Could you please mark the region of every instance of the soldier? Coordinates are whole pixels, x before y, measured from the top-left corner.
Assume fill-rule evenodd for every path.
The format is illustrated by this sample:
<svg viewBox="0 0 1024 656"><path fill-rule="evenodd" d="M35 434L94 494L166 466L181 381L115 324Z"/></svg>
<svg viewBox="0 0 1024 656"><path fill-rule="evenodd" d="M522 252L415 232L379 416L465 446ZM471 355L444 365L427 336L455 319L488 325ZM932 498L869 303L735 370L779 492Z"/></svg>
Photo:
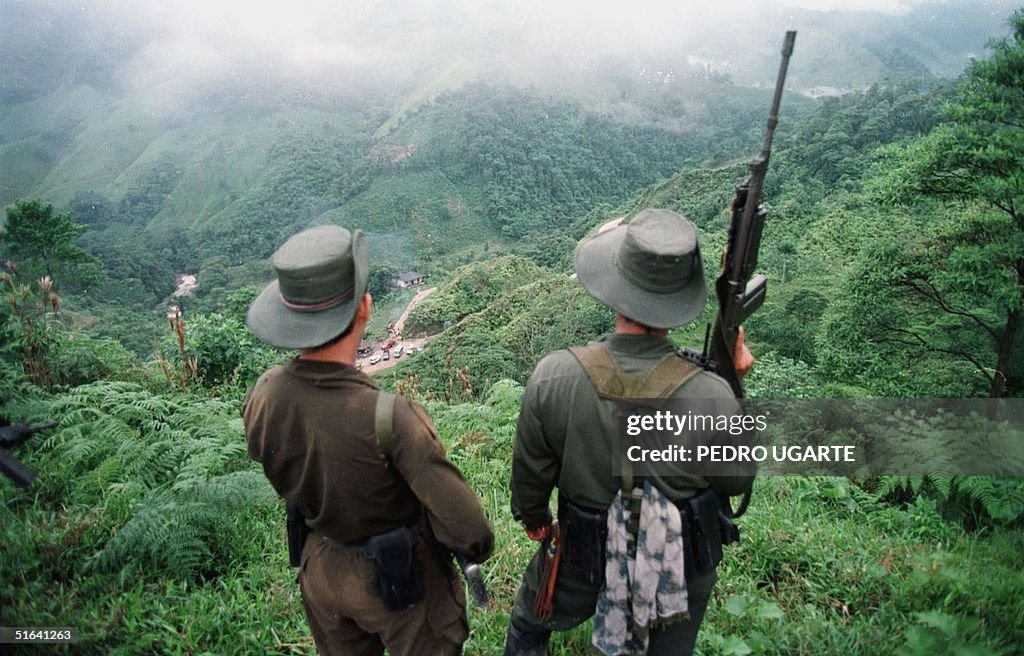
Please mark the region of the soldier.
<svg viewBox="0 0 1024 656"><path fill-rule="evenodd" d="M695 225L672 211L647 209L625 224L605 229L580 244L575 255L575 270L586 291L617 312L614 332L585 347L553 352L540 360L528 382L522 402L514 448L511 483L511 508L532 541L550 541L553 526L548 499L557 486L560 561L546 613L536 593L551 580L551 559L542 547L527 567L511 619L505 647L505 655L545 655L551 630L568 630L594 615L601 594L595 626L595 645L605 653L690 654L716 578L714 561L695 571L692 538L685 529L677 529L694 563L685 562L685 571L666 571L679 580L681 609L669 622L653 624L647 640L632 644L602 607L615 603L611 581L605 586L606 572L616 576L624 562L613 562L608 539L615 522L608 524L609 507L634 487L613 474L616 431L614 398L664 398L701 399L702 406L733 417L740 408L726 381L683 360L667 336L668 329L693 321L705 308L706 290ZM718 540L718 495L740 494L752 478L742 474L712 478L695 475L645 477L643 507L657 508L649 496L661 494L675 510L676 526L695 526L694 507L711 511ZM740 337L736 352L736 368L745 374L754 362ZM702 437L712 443L736 443L736 437L712 431ZM646 545L641 541L638 548L672 548L674 544ZM720 543L706 545L711 553L722 548ZM631 539L638 544L635 524Z"/></svg>
<svg viewBox="0 0 1024 656"><path fill-rule="evenodd" d="M310 532L300 557L298 580L306 613L317 649L322 654L381 655L386 647L392 655L459 654L468 635L464 589L451 567L451 549L460 552L471 562L483 562L493 550L493 535L480 504L456 467L447 459L436 430L421 405L379 391L374 381L354 368L355 354L371 313L372 299L367 290L368 267L367 246L363 232L323 225L292 236L271 258L277 277L252 303L246 321L254 334L269 345L301 351L297 357L264 373L245 397L243 417L250 456L262 463L265 474L279 494L302 509Z"/></svg>

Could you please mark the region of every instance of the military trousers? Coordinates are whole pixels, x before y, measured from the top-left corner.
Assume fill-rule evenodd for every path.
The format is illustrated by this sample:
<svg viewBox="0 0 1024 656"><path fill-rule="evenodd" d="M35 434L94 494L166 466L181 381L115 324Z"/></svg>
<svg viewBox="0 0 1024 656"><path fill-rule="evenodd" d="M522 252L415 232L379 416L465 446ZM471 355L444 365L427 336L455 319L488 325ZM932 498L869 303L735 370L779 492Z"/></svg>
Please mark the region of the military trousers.
<svg viewBox="0 0 1024 656"><path fill-rule="evenodd" d="M380 656L387 649L392 656L416 656L426 654L444 656L461 654L463 644L468 636L465 595L461 582L452 570L444 571L431 554L423 539L418 540L416 555L423 567L425 598L411 608L400 611L391 611L385 608L376 588L376 575L374 563L365 557L361 549L336 546L311 533L304 548L298 576L304 607L317 650L321 655Z"/></svg>
<svg viewBox="0 0 1024 656"><path fill-rule="evenodd" d="M532 609L543 565L543 553L538 549L526 570L509 623L521 632L532 633L569 630L581 624L594 615L600 588L589 583L563 562L558 573L553 601L553 617L544 622L534 616ZM651 629L647 656L686 656L693 653L698 631L708 605L713 588L717 580L717 572L713 569L707 573L693 574L687 577L688 602L688 617Z"/></svg>

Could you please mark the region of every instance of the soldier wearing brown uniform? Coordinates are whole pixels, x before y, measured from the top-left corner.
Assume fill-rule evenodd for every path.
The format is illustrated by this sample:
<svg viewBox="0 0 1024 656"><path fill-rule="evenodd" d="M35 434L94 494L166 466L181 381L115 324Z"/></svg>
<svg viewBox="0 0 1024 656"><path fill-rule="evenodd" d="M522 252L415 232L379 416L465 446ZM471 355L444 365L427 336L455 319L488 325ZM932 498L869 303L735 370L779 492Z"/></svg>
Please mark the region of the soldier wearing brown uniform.
<svg viewBox="0 0 1024 656"><path fill-rule="evenodd" d="M534 604L544 571L545 553L540 549L527 568L511 618L505 649L506 656L540 656L546 653L550 632L567 630L592 617L605 580L605 542L608 510L624 483L614 472L616 422L615 405L594 382L633 390L623 397L650 398L655 388L664 398L700 400L702 409L726 416L739 414L739 406L728 384L718 376L686 363L666 336L668 328L689 323L703 311L706 290L695 225L676 213L664 210L644 210L628 224L605 230L581 243L574 258L577 276L588 292L617 312L615 332L585 347L553 352L540 360L526 386L515 440L511 482L512 509L532 540L546 540L553 524L548 502L553 490L558 488L561 563L556 576L550 617L538 617ZM713 562L704 572L688 571L685 584L690 596L687 615L651 629L647 654L690 654L716 578ZM682 510L690 499L715 492L728 495L741 493L751 479L745 475L711 478L684 474L675 476L648 476L646 480ZM740 339L737 346L736 368L745 373L754 361ZM713 431L702 438L712 444L733 444L733 435Z"/></svg>
<svg viewBox="0 0 1024 656"><path fill-rule="evenodd" d="M381 655L386 647L392 655L458 654L468 634L464 590L451 565L448 549L461 552L471 562L482 562L493 550L493 534L479 502L455 466L446 457L435 428L421 406L397 396L382 418L376 383L354 367L356 351L371 312L372 298L366 293L368 268L365 235L335 226L321 226L294 235L271 258L278 276L249 307L248 326L261 340L277 347L300 349L300 356L264 373L245 398L243 412L249 455L262 463L266 475L278 494L301 507L311 532L302 553L298 577L306 613L318 651L323 654ZM382 453L379 424L382 420L390 423L390 445ZM382 592L381 581L401 580Z"/></svg>

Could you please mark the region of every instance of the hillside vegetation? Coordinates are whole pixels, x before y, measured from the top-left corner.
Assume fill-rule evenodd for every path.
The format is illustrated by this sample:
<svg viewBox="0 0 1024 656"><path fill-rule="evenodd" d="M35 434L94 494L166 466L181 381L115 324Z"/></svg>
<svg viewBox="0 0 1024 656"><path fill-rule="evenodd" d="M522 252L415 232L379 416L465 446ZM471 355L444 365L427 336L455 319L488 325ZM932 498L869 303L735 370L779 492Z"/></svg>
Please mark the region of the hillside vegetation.
<svg viewBox="0 0 1024 656"><path fill-rule="evenodd" d="M18 452L40 474L30 493L2 484L0 577L6 618L25 624L79 626L80 638L73 654L204 652L224 654L314 653L292 569L287 566L283 509L257 465L246 459L237 412L237 398L157 393L133 383L98 382L56 397L24 386L1 409L36 419L59 417L59 425ZM885 495L836 478L765 478L755 487L755 504L743 522L744 542L730 549L700 638L703 651L716 654L859 654L1012 653L1022 642L1024 580L1014 558L1024 546L1021 530L997 526L975 534L944 518L938 503L924 496L896 506ZM454 405L426 402L451 456L480 496L496 531L499 550L484 568L493 603L487 611L471 608L468 654L499 654L519 577L533 550L510 515L506 482L521 386L504 380L476 401ZM564 656L586 653L590 624L554 639L552 653ZM16 386L12 372L5 370L4 385Z"/></svg>
<svg viewBox="0 0 1024 656"><path fill-rule="evenodd" d="M534 548L510 515L507 483L519 403L530 372L542 354L594 338L612 329L613 313L589 296L571 275L574 245L605 222L655 205L682 212L697 222L708 279L716 276L734 191L759 143L768 91L709 79L729 113L694 105L689 130L665 122L680 107L671 93L651 93L633 107L645 120L623 121L621 112L494 83L441 90L397 115L395 97L342 108L264 96L253 102L251 120L149 122L127 100L104 119L78 116L75 101L114 92L84 73L91 84L45 84L25 75L17 93L0 86L14 135L0 143L0 162L19 162L2 193L15 192L0 238L0 418L57 424L12 451L39 475L25 490L0 478L0 589L5 625L78 627L82 640L58 653L314 653L292 569L287 566L283 506L246 452L239 406L260 371L291 355L265 347L245 328L245 310L269 274L265 257L286 235L309 224L339 221L370 235L379 323L400 313L411 292L385 292L389 271L416 267L440 287L410 314L405 333L430 335L429 345L378 376L378 383L422 402L495 527L498 549L484 568L493 599L488 610L471 609L468 654L499 655L519 577ZM840 397L1004 398L1015 404L1024 393L1024 199L1021 184L1024 167L1024 8L1013 15L1011 37L998 39L955 80L886 81L846 95L814 101L787 93L765 193L769 212L758 268L771 279L767 301L745 326L758 363L745 382L748 397ZM706 654L1016 654L1024 644L1024 484L1021 479L936 475L913 477L761 477L738 544L729 549L699 642ZM698 320L669 334L680 345L698 347L716 308L711 300ZM907 422L961 445L966 423L947 417ZM554 655L586 654L590 625L556 637ZM200 274L197 296L167 299L182 269ZM105 56L91 62L98 77L114 63ZM237 101L228 88L213 108ZM907 71L919 67L891 52Z"/></svg>

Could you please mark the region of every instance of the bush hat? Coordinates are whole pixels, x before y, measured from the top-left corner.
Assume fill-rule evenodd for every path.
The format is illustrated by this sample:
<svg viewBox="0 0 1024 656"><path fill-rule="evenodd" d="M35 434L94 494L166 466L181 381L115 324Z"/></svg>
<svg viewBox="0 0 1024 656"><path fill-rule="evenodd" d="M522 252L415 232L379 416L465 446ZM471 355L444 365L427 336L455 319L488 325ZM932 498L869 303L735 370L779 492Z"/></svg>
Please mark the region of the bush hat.
<svg viewBox="0 0 1024 656"><path fill-rule="evenodd" d="M247 314L247 325L260 340L273 346L284 348L310 348L324 344L343 332L348 327L367 288L368 276L368 259L366 238L360 229L353 232L336 225L325 225L312 228L293 235L272 255L271 262L278 278L268 285L252 303Z"/></svg>
<svg viewBox="0 0 1024 656"><path fill-rule="evenodd" d="M577 276L583 286L592 296L628 318L654 328L671 328L686 324L695 319L703 310L707 295L703 266L698 246L696 225L678 213L662 209L645 209L627 223L603 230L580 243L575 252L574 264Z"/></svg>

